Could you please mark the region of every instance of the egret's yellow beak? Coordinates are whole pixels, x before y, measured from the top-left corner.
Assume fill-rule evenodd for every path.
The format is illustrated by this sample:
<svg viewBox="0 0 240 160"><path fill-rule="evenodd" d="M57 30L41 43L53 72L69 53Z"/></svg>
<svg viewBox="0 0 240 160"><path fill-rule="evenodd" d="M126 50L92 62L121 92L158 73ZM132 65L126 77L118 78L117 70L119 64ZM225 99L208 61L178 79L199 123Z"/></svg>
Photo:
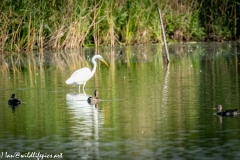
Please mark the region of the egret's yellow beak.
<svg viewBox="0 0 240 160"><path fill-rule="evenodd" d="M213 110L214 110L218 108L214 107Z"/></svg>
<svg viewBox="0 0 240 160"><path fill-rule="evenodd" d="M109 67L109 66L104 59L101 59L101 60L105 65Z"/></svg>

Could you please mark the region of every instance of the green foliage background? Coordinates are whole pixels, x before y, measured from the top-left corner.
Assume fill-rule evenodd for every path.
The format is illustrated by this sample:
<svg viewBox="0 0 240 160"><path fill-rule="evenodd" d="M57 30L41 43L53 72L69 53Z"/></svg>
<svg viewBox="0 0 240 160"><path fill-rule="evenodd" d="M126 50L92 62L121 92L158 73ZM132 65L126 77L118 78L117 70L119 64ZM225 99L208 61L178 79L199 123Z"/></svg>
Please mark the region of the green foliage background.
<svg viewBox="0 0 240 160"><path fill-rule="evenodd" d="M240 24L239 20L240 4L237 0L211 0L207 1L201 0L196 1L194 0L164 0L160 1L146 0L142 1L138 0L99 0L64 0L60 1L54 0L50 1L46 0L4 0L0 5L0 52L6 52L41 49L45 48L50 49L58 49L77 48L90 45L100 46L101 45L126 45L162 42L161 30L157 8L161 9L163 17L165 30L168 41L202 41L211 40L215 41L232 40L239 40L240 30L239 32Z"/></svg>

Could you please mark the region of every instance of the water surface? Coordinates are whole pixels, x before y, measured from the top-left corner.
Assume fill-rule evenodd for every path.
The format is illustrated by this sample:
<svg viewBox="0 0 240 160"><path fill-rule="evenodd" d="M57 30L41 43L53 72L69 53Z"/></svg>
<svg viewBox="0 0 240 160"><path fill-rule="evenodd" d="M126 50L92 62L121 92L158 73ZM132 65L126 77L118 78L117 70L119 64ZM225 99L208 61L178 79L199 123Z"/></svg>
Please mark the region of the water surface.
<svg viewBox="0 0 240 160"><path fill-rule="evenodd" d="M142 45L130 47L117 47L113 49L105 47L96 50L89 48L82 50L77 50L54 52L1 55L0 90L0 129L0 157L18 152L22 155L35 152L46 156L55 154L64 159L189 159L235 159L239 158L240 136L240 123L239 116L231 117L218 117L212 107L217 104L222 104L225 109L239 108L239 60L240 47L238 43L226 43L193 43L169 45L171 62L169 66L164 62L165 54L161 45ZM110 65L110 68L99 62L96 73L92 79L88 81L85 87L85 92L78 93L78 87L65 84L65 80L77 69L85 66L92 67L91 58L96 53L100 53ZM22 104L14 109L8 106L7 102L13 92L22 100ZM92 95L96 88L100 93L100 103L96 106L87 104L87 98Z"/></svg>

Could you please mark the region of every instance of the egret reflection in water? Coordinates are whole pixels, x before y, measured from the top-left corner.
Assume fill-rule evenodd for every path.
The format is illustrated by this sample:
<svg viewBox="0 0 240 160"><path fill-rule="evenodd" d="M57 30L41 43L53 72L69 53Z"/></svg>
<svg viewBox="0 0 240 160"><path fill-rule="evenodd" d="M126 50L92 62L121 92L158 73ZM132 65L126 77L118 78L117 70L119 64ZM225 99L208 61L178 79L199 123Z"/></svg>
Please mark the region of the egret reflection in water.
<svg viewBox="0 0 240 160"><path fill-rule="evenodd" d="M73 128L74 133L76 133L76 135L82 134L84 136L92 135L94 133L95 140L96 139L98 139L98 129L101 123L102 124L103 124L102 120L103 122L103 113L99 113L97 108L93 105L88 104L87 100L89 96L88 96L84 93L72 93L74 94L68 93L66 96L67 105L68 105L70 113L73 115L72 120L77 123Z"/></svg>

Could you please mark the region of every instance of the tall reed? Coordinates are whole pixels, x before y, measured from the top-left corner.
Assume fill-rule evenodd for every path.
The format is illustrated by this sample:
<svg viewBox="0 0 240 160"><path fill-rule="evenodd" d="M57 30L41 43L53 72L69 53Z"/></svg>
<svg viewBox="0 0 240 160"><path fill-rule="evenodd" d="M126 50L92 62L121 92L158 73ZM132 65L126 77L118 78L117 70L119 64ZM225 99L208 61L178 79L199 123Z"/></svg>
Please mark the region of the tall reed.
<svg viewBox="0 0 240 160"><path fill-rule="evenodd" d="M200 41L216 37L212 40L221 40L238 39L240 34L238 29L240 25L238 12L240 5L236 0L231 1L225 0L218 1L214 0L207 1L201 0L196 1L192 0L175 0L171 1L165 0L160 1L144 0L146 1L132 0L115 1L107 0L70 0L56 1L40 0L42 1L28 0L17 1L11 0L2 0L0 7L0 52L7 52L46 49L57 49L80 48L84 46L93 45L97 46L104 45L111 45L109 46L120 45L155 43L162 42L161 33L158 16L157 8L160 8L163 14L164 25L168 41L186 41L195 40Z"/></svg>

